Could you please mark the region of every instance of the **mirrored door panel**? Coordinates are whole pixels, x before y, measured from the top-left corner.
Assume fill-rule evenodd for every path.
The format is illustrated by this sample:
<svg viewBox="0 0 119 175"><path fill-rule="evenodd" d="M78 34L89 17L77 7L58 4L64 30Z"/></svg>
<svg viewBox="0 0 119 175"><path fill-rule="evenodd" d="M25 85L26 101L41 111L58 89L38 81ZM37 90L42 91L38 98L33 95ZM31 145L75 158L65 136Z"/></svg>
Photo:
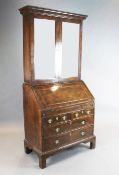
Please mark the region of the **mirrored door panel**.
<svg viewBox="0 0 119 175"><path fill-rule="evenodd" d="M79 24L78 24L63 22L62 25L62 72L61 77L64 78L74 77L78 77L78 64L81 64L79 63L78 63L79 47Z"/></svg>
<svg viewBox="0 0 119 175"><path fill-rule="evenodd" d="M54 78L55 76L55 21L42 19L34 19L34 61L35 79L45 79Z"/></svg>

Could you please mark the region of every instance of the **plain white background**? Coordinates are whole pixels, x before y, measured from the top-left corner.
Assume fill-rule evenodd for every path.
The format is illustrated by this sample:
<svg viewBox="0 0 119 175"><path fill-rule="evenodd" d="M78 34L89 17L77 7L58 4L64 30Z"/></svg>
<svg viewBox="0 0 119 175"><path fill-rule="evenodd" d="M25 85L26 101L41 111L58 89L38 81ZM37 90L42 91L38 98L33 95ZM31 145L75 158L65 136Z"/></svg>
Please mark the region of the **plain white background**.
<svg viewBox="0 0 119 175"><path fill-rule="evenodd" d="M60 175L67 175L79 174L84 175L88 174L95 175L95 174L100 175L106 174L111 175L115 175L119 174L118 164L119 156L119 109L118 105L119 93L119 50L118 46L119 38L119 2L115 0L48 0L42 1L34 0L35 1L28 0L0 0L0 174L8 175L6 174L15 175L27 174ZM33 153L28 156L24 154L23 147L24 132L23 131L23 119L22 96L23 71L22 42L22 17L17 10L25 5L33 5L67 11L78 13L86 14L89 16L84 24L83 43L83 61L82 78L86 83L94 95L96 100L95 133L97 137L97 148L93 151L81 146L82 147L77 147L58 154L52 157L47 160L48 167L46 169L42 170L38 168L38 157Z"/></svg>

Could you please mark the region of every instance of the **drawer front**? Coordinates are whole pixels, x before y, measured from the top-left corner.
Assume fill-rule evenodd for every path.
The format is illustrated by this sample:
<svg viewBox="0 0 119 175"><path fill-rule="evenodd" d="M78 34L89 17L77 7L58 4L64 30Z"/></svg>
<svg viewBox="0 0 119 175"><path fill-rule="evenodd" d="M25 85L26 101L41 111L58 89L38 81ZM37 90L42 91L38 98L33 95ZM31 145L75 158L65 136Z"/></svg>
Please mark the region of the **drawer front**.
<svg viewBox="0 0 119 175"><path fill-rule="evenodd" d="M54 126L58 124L64 124L68 122L70 119L71 121L71 117L70 113L68 113L64 114L55 116L51 116L46 119L45 119L44 123L46 127Z"/></svg>
<svg viewBox="0 0 119 175"><path fill-rule="evenodd" d="M93 125L94 121L92 116L87 116L89 117L85 116L82 116L84 117L81 117L77 119L67 121L63 124L55 125L47 127L44 127L44 129L43 133L44 137L54 136L62 133L68 132L72 130L77 129L81 127L84 127L89 125Z"/></svg>
<svg viewBox="0 0 119 175"><path fill-rule="evenodd" d="M73 130L77 128L85 127L86 126L93 125L94 123L94 117L92 116L82 116L82 117L75 119L73 119L71 125L71 129Z"/></svg>
<svg viewBox="0 0 119 175"><path fill-rule="evenodd" d="M55 149L57 149L68 144L73 143L73 142L82 140L89 137L93 135L93 127L86 127L84 128L75 130L65 134L62 134L58 136L50 137L46 139L44 139L44 145L45 151L49 151Z"/></svg>
<svg viewBox="0 0 119 175"><path fill-rule="evenodd" d="M68 132L71 128L69 121L68 123L67 123L56 125L52 127L48 127L44 128L44 132L43 133L44 137L54 136L62 133Z"/></svg>
<svg viewBox="0 0 119 175"><path fill-rule="evenodd" d="M73 142L80 139L81 140L89 137L93 135L93 127L91 126L89 127L79 128L79 129L72 131L72 136L71 134L72 138L72 142Z"/></svg>
<svg viewBox="0 0 119 175"><path fill-rule="evenodd" d="M90 116L94 115L94 109L86 109L84 110L78 110L71 113L71 120L74 120L84 116Z"/></svg>
<svg viewBox="0 0 119 175"><path fill-rule="evenodd" d="M52 116L45 118L44 119L44 126L48 127L50 126L54 126L58 124L62 124L67 123L74 120L80 119L82 117L87 117L94 116L94 109L89 109L91 110L87 109L84 109L86 110L80 110L74 111L70 113L69 112L61 114L57 114L56 116Z"/></svg>
<svg viewBox="0 0 119 175"><path fill-rule="evenodd" d="M44 145L45 151L47 151L51 150L56 149L71 142L71 140L70 133L66 133L68 134L64 134L59 136L52 137L45 139L44 140Z"/></svg>

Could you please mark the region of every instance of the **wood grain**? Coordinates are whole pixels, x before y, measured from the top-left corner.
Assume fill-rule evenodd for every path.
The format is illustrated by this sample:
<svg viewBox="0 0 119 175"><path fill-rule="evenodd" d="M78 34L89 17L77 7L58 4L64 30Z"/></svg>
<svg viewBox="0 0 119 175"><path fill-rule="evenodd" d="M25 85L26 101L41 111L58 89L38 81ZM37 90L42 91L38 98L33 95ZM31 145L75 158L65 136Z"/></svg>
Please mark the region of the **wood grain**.
<svg viewBox="0 0 119 175"><path fill-rule="evenodd" d="M20 12L23 16L23 48L24 70L23 97L24 119L25 136L24 143L25 152L28 154L34 151L38 154L39 158L39 165L42 169L46 167L46 159L53 154L59 151L73 146L77 144L90 142L90 149L94 149L95 147L96 138L94 134L95 99L90 91L86 85L81 79L82 53L82 31L83 21L88 16L79 14L60 11L31 6L26 6L22 8L21 7ZM63 21L76 23L80 25L79 43L79 66L78 77L72 77L64 79L57 77L53 79L43 80L36 80L34 73L35 72L34 67L34 18L53 20L55 20L55 38L56 48L62 45L62 23ZM61 47L60 48L60 52L62 52Z"/></svg>

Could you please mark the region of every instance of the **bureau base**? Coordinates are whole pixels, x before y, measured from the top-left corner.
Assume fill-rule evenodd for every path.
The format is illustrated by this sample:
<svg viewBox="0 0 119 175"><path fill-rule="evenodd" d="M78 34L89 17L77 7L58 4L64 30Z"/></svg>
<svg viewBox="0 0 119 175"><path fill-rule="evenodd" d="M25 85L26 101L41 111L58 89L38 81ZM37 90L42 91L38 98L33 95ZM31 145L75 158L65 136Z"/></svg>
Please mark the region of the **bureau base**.
<svg viewBox="0 0 119 175"><path fill-rule="evenodd" d="M50 156L56 153L57 152L62 150L65 149L71 148L71 147L81 143L88 143L88 142L90 143L90 147L88 148L93 149L94 149L96 145L96 138L97 137L93 136L92 137L82 140L77 141L73 143L63 146L56 150L52 150L47 152L40 152L40 150L39 150L34 147L32 147L31 143L29 143L25 138L24 143L24 149L26 154L30 154L32 151L36 152L37 156L38 154L39 160L39 167L42 169L46 167L46 159Z"/></svg>
<svg viewBox="0 0 119 175"><path fill-rule="evenodd" d="M32 150L38 154L39 158L39 165L42 169L46 167L46 159L51 155L59 151L80 143L85 143L90 142L90 147L91 149L95 148L94 124L95 106L94 99L92 95L83 81L79 81L75 82L62 84L60 83L56 85L59 87L55 92L51 90L56 86L52 85L32 85L25 83L23 84L24 106L24 117L25 135L25 139L24 143L25 147L25 151L28 155Z"/></svg>

